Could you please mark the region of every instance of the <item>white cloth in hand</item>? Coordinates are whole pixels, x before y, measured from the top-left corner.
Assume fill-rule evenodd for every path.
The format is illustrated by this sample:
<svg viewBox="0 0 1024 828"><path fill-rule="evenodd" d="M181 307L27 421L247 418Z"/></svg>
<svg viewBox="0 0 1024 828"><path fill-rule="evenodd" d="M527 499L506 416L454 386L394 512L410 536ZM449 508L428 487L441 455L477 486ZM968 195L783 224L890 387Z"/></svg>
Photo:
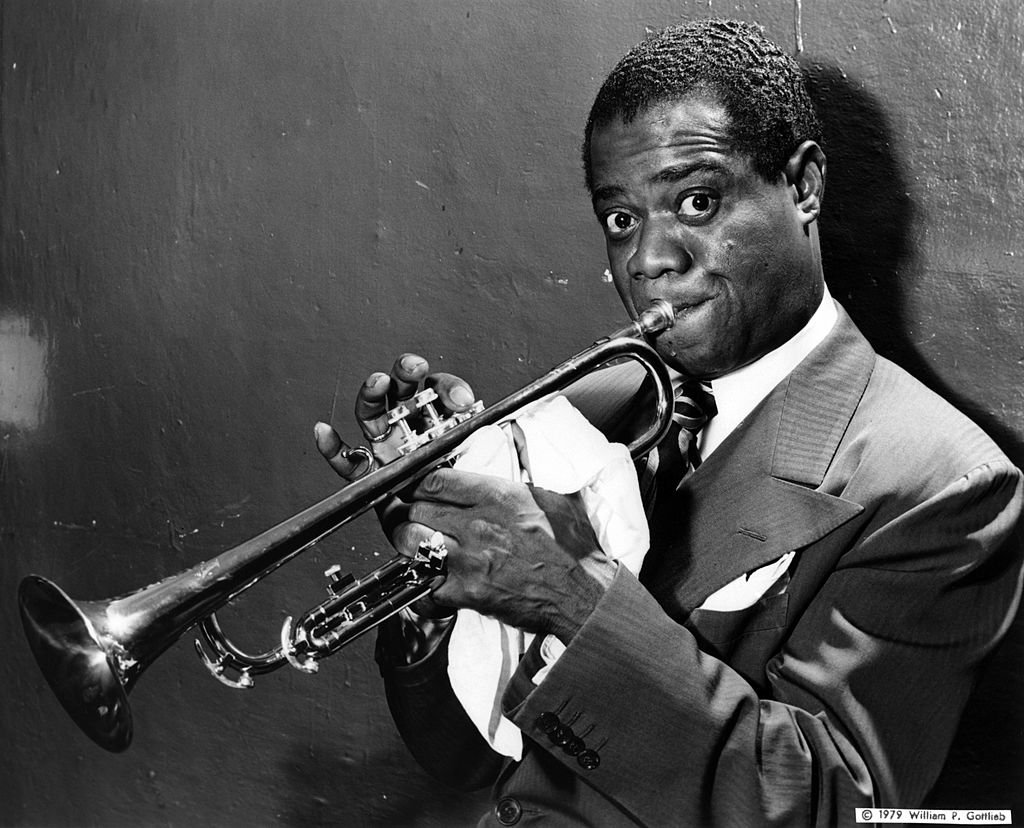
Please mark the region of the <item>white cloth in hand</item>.
<svg viewBox="0 0 1024 828"><path fill-rule="evenodd" d="M530 483L560 494L578 493L603 551L637 574L649 545L649 532L633 463L626 446L610 442L563 397L555 396L529 407L514 420L526 442L521 462L510 423L479 429L465 444L454 468ZM453 690L474 724L496 751L517 760L522 756L522 736L517 727L501 714L501 695L534 636L470 610L459 610L449 645L449 676ZM549 635L545 649L557 654L563 646Z"/></svg>

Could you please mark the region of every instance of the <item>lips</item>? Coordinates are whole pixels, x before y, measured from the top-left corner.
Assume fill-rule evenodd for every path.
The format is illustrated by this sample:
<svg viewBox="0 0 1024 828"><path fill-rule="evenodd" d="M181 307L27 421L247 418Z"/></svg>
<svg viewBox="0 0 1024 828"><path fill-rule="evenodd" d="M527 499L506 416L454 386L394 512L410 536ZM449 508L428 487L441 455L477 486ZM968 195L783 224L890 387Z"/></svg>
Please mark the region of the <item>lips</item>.
<svg viewBox="0 0 1024 828"><path fill-rule="evenodd" d="M684 313L700 306L711 300L714 297L702 297L702 298L690 300L673 302L673 308L677 314Z"/></svg>
<svg viewBox="0 0 1024 828"><path fill-rule="evenodd" d="M682 296L665 296L651 297L651 300L660 299L669 303L677 316L682 316L696 309L714 299L716 295L700 294L689 294Z"/></svg>

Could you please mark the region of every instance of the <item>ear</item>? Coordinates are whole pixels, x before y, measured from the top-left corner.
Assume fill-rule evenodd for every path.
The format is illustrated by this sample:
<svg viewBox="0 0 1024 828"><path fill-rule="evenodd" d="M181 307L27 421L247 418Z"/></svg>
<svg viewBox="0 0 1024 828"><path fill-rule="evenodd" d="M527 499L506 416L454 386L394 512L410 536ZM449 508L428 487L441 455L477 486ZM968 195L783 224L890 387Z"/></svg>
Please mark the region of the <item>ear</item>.
<svg viewBox="0 0 1024 828"><path fill-rule="evenodd" d="M787 185L793 188L794 203L803 221L808 224L814 222L820 213L825 181L825 154L816 142L808 140L800 144L787 161L784 169Z"/></svg>

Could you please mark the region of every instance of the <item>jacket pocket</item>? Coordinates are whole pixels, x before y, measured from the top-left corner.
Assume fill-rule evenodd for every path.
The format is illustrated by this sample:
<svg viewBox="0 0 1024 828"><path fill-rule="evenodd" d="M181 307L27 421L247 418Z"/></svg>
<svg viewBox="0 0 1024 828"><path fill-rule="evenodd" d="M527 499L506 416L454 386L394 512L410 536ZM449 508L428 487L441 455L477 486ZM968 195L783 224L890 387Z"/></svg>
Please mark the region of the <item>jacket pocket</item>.
<svg viewBox="0 0 1024 828"><path fill-rule="evenodd" d="M764 597L749 607L736 611L722 611L697 609L692 612L685 625L694 635L705 652L727 661L740 640L752 636L774 638L767 633L786 629L788 617L789 594L784 592Z"/></svg>

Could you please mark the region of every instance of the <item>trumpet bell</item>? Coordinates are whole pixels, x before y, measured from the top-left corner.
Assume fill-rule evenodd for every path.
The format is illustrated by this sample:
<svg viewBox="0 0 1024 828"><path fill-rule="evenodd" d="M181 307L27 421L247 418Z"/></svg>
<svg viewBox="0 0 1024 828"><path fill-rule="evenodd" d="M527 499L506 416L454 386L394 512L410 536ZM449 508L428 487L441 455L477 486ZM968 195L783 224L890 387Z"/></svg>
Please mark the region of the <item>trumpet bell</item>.
<svg viewBox="0 0 1024 828"><path fill-rule="evenodd" d="M47 579L35 575L24 578L19 587L19 606L28 643L49 685L75 723L95 742L109 751L120 752L127 748L132 738L133 726L126 688L89 612L89 602L75 603L63 590Z"/></svg>

